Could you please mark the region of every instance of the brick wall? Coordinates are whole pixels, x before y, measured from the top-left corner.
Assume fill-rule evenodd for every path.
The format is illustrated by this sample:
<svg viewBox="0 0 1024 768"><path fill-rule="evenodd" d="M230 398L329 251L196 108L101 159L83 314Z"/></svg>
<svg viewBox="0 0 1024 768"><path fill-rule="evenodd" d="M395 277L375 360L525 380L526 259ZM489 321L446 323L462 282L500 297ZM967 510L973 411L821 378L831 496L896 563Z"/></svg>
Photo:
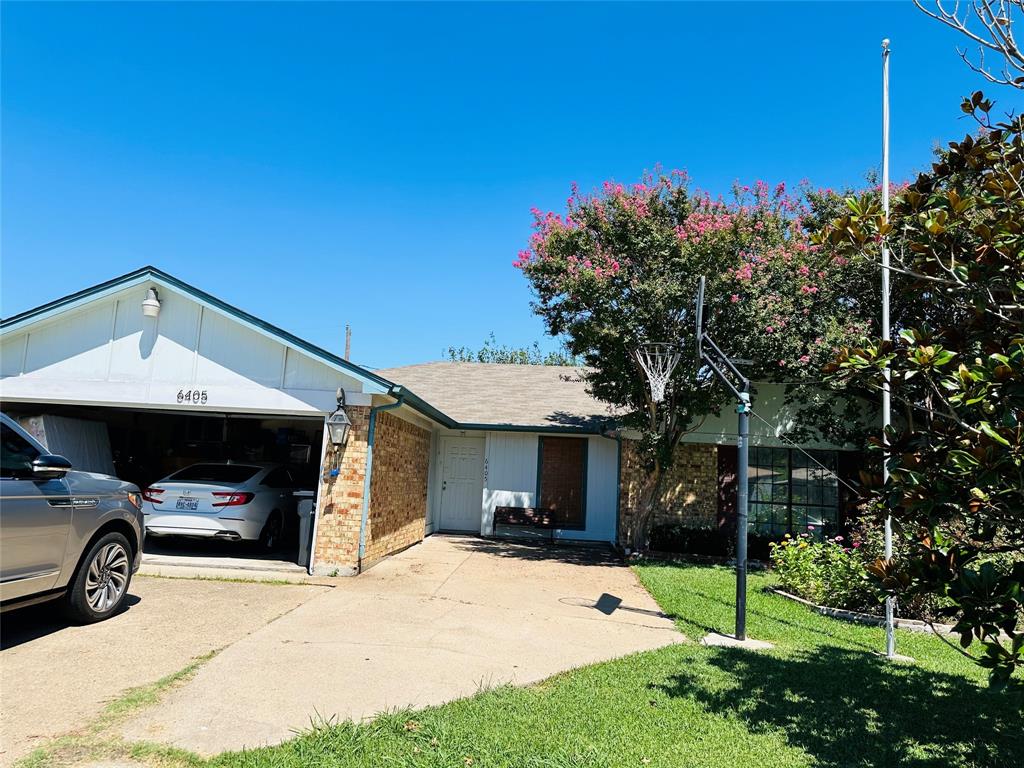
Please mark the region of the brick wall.
<svg viewBox="0 0 1024 768"><path fill-rule="evenodd" d="M430 432L385 412L378 414L377 418L371 482L369 516L363 567L422 540L425 534L430 447Z"/></svg>
<svg viewBox="0 0 1024 768"><path fill-rule="evenodd" d="M328 476L330 468L337 467L340 473L334 478L326 476L322 480L316 539L314 543L315 562L314 567L318 574L352 575L358 569L358 547L366 464L369 408L348 406L347 411L353 424L345 447L338 449L329 446L324 473Z"/></svg>
<svg viewBox="0 0 1024 768"><path fill-rule="evenodd" d="M718 523L718 453L716 445L680 443L675 450L673 465L667 470L658 504L647 530L660 523L673 522L696 528L716 527ZM622 446L619 536L621 545L628 546L634 512L640 501L644 470L634 441L624 440Z"/></svg>

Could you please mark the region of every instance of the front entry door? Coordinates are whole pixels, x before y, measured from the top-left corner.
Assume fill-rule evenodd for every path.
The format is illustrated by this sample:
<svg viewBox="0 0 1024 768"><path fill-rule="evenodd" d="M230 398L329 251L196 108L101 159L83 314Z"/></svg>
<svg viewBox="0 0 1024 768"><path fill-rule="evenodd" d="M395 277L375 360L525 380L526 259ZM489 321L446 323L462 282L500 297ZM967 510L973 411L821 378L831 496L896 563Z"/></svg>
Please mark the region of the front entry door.
<svg viewBox="0 0 1024 768"><path fill-rule="evenodd" d="M474 438L444 437L442 441L443 462L441 500L440 530L480 532L482 515L484 439Z"/></svg>

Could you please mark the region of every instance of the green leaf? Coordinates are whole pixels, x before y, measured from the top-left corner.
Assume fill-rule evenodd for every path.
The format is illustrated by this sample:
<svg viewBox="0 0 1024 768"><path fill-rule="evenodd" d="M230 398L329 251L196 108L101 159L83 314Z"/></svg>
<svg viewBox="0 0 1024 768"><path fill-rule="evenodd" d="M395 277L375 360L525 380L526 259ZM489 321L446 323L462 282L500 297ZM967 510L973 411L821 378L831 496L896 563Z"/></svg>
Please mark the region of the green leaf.
<svg viewBox="0 0 1024 768"><path fill-rule="evenodd" d="M1009 441L1001 435L986 421L979 422L979 428L985 435L999 443L1008 447L1010 446Z"/></svg>

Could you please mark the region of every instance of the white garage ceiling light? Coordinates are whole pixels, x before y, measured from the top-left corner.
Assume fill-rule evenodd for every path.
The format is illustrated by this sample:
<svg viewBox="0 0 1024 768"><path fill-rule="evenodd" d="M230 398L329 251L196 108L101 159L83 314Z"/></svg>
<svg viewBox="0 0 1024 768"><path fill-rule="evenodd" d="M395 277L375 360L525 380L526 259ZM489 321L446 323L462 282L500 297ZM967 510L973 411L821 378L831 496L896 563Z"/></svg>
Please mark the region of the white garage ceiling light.
<svg viewBox="0 0 1024 768"><path fill-rule="evenodd" d="M142 303L142 309L144 317L156 318L159 314L161 305L156 288L149 288L146 297Z"/></svg>

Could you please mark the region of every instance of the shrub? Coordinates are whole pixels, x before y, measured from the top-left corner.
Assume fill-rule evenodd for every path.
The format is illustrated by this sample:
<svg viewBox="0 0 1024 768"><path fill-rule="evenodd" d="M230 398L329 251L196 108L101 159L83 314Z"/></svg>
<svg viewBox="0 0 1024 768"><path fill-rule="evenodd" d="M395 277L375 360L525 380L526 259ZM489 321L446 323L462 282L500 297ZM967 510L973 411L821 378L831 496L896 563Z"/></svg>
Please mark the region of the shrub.
<svg viewBox="0 0 1024 768"><path fill-rule="evenodd" d="M663 523L653 527L650 534L649 548L656 551L727 558L735 557L736 548L735 531L732 527L718 528L702 528L688 527L678 523ZM748 559L768 561L770 555L771 538L753 533L748 533Z"/></svg>
<svg viewBox="0 0 1024 768"><path fill-rule="evenodd" d="M730 537L729 532L716 528L690 528L677 523L663 523L653 527L650 534L649 544L650 548L657 551L720 557L726 557L731 554Z"/></svg>
<svg viewBox="0 0 1024 768"><path fill-rule="evenodd" d="M815 542L809 534L801 534L794 538L787 534L783 541L771 543L771 562L783 589L813 602L839 608L858 610L876 608L880 599L867 579L866 560L856 547L845 547L842 535L822 542Z"/></svg>

